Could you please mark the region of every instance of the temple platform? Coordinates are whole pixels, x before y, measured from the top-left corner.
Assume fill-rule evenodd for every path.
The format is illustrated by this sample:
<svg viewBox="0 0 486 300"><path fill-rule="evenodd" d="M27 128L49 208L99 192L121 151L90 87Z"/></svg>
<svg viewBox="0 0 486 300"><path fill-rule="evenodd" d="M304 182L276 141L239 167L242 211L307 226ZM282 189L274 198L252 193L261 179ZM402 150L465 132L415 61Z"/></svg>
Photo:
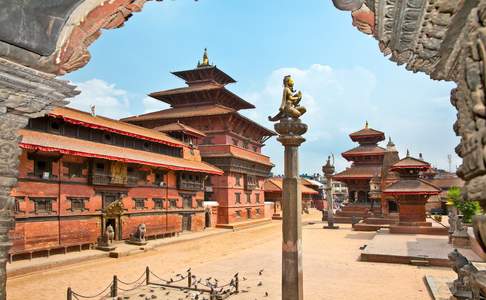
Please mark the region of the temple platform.
<svg viewBox="0 0 486 300"><path fill-rule="evenodd" d="M386 229L390 228L390 225L394 225L398 223L398 216L390 216L386 217L369 217L361 221L353 226L353 230L358 231L376 231L380 229Z"/></svg>
<svg viewBox="0 0 486 300"><path fill-rule="evenodd" d="M380 229L362 252L361 251L360 261L408 264L424 266L434 266L449 267L450 263L447 255L454 250L453 246L448 243L448 236L434 236L418 234L392 234L386 229ZM480 257L470 249L460 249L460 252L472 261L482 261Z"/></svg>
<svg viewBox="0 0 486 300"><path fill-rule="evenodd" d="M400 225L390 225L389 227L390 233L395 234L412 234L435 235L443 235L447 236L448 234L448 228L444 227L435 226L429 225L431 226L422 226Z"/></svg>
<svg viewBox="0 0 486 300"><path fill-rule="evenodd" d="M235 230L239 230L248 228L256 226L263 225L270 223L271 223L272 219L270 218L262 218L260 219L255 219L242 222L238 222L227 224L218 224L217 223L216 228L228 229Z"/></svg>

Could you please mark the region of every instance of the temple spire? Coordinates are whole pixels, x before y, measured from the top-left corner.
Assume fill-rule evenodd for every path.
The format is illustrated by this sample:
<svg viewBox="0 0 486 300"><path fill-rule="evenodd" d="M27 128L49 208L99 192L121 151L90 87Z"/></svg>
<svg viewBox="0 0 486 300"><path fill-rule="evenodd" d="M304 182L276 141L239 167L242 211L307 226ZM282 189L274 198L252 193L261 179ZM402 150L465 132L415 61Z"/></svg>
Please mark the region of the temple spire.
<svg viewBox="0 0 486 300"><path fill-rule="evenodd" d="M365 129L368 129L369 125L367 120L365 123Z"/></svg>
<svg viewBox="0 0 486 300"><path fill-rule="evenodd" d="M210 66L209 61L207 50L207 47L206 49L205 47L203 56L202 61L198 62L198 67L203 67Z"/></svg>
<svg viewBox="0 0 486 300"><path fill-rule="evenodd" d="M407 150L406 155L406 157L410 157L410 153L408 148Z"/></svg>

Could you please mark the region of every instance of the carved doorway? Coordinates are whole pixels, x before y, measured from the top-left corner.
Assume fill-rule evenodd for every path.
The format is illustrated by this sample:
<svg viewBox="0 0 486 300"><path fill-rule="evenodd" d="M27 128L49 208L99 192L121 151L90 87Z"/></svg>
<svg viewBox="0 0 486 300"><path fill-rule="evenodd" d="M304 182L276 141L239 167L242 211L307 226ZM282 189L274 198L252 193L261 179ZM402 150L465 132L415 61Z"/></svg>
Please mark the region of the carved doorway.
<svg viewBox="0 0 486 300"><path fill-rule="evenodd" d="M192 215L190 214L183 214L182 217L182 231L191 231L192 221Z"/></svg>
<svg viewBox="0 0 486 300"><path fill-rule="evenodd" d="M106 218L104 222L104 231L106 231L106 228L110 225L113 227L115 235L114 239L116 240L120 240L121 239L121 235L119 231L119 226L117 226L118 223L116 218Z"/></svg>

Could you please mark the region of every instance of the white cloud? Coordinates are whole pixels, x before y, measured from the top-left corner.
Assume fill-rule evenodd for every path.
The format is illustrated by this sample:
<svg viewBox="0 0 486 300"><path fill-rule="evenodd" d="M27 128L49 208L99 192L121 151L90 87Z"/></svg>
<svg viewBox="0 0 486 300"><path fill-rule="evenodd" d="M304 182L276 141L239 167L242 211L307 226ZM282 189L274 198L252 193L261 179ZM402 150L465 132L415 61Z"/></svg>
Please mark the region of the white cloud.
<svg viewBox="0 0 486 300"><path fill-rule="evenodd" d="M143 108L143 112L144 114L169 108L169 105L156 99L147 96L142 100Z"/></svg>
<svg viewBox="0 0 486 300"><path fill-rule="evenodd" d="M335 153L337 170L345 169L350 164L341 157L340 153L356 146L349 138L348 134L362 128L366 120L370 121L370 126L392 136L403 156L409 147L414 155L423 152L425 158L435 165L447 168L447 154L452 153L457 141L451 129L455 113L453 108L447 104L450 87L430 81L430 90L434 91L435 97L426 96L426 91L405 86L403 91L389 89L391 94L385 97L375 95L387 90L387 87L379 86L376 76L370 71L361 67L345 69L336 69L326 65L315 64L306 69L286 67L275 70L268 77L262 90L243 96L256 105L257 109L241 112L271 129L274 125L267 120L267 116L277 112L281 99L283 76L291 74L295 81L295 88L303 91L302 103L307 109L307 113L302 117L302 121L310 126L304 137L308 140L300 147L300 171L310 173L319 172L328 155ZM283 147L274 139L270 139L263 151L271 157L276 166L273 171L277 173L283 173ZM460 161L454 156L453 168Z"/></svg>
<svg viewBox="0 0 486 300"><path fill-rule="evenodd" d="M116 88L115 84L110 84L102 80L94 78L81 83L74 83L82 93L72 99L68 106L85 111L90 111L91 104L96 106L96 113L100 115L117 119L131 115L130 114L130 102L128 96L128 92L122 89Z"/></svg>

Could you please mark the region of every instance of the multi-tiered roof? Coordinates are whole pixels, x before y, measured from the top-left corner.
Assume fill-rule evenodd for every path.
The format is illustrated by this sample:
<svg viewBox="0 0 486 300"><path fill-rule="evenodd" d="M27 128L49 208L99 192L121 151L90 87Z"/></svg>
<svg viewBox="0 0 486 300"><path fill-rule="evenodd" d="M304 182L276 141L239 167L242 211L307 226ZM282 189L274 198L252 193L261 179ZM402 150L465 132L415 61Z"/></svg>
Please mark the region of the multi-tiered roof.
<svg viewBox="0 0 486 300"><path fill-rule="evenodd" d="M347 160L353 162L351 167L335 175L333 179L341 181L360 179L368 180L380 174L383 160L386 150L378 145L378 142L383 141L385 137L384 133L378 130L373 129L368 127L368 122L366 122L365 127L358 131L354 132L349 135L352 141L357 142L358 146L342 153L342 156Z"/></svg>
<svg viewBox="0 0 486 300"><path fill-rule="evenodd" d="M431 168L430 164L422 160L410 156L407 150L407 156L391 166L390 170L398 173L400 177L398 181L386 187L382 193L396 196L399 195L436 195L440 193L441 189L433 184L425 180L419 178L419 175L423 172L428 170Z"/></svg>
<svg viewBox="0 0 486 300"><path fill-rule="evenodd" d="M256 128L258 132L264 139L276 134L272 131L252 121L237 112L242 109L251 109L256 107L227 89L226 85L236 82L233 78L215 66L210 64L205 48L203 59L195 69L173 72L171 73L184 80L188 86L179 88L150 93L149 96L169 104L172 108L151 113L130 117L122 120L132 123L144 123L160 119L176 121L194 117L206 117L222 115L231 115L241 124L249 125Z"/></svg>

